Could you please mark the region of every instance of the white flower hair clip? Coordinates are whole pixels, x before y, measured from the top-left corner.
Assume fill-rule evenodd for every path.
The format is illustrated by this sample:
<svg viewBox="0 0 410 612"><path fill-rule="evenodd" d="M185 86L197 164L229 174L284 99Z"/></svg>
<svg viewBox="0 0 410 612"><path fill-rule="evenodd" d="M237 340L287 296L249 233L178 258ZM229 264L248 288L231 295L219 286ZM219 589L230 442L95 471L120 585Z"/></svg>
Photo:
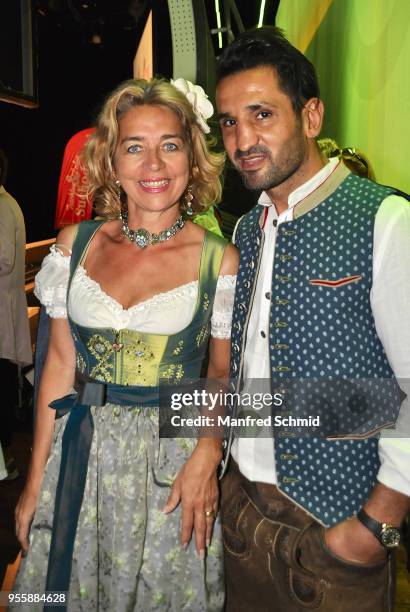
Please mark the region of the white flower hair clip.
<svg viewBox="0 0 410 612"><path fill-rule="evenodd" d="M185 95L192 106L195 114L197 118L197 122L205 134L207 134L211 131L206 121L214 114L214 108L203 88L199 85L195 85L191 82L183 78L179 78L174 81L171 78L171 84Z"/></svg>

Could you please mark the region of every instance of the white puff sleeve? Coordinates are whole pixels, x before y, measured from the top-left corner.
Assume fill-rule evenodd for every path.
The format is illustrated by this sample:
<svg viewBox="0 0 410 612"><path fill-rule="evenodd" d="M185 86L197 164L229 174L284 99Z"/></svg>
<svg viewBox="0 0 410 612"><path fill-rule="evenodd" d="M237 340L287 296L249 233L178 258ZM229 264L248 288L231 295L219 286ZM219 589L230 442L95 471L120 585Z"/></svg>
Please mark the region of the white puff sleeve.
<svg viewBox="0 0 410 612"><path fill-rule="evenodd" d="M67 318L66 297L70 271L70 256L66 256L54 245L50 247L50 252L44 259L40 271L36 274L34 293L39 300L46 308L47 314L52 318Z"/></svg>
<svg viewBox="0 0 410 612"><path fill-rule="evenodd" d="M218 278L214 301L211 322L211 336L218 339L230 339L231 335L231 329L233 308L236 282L236 275L225 275Z"/></svg>

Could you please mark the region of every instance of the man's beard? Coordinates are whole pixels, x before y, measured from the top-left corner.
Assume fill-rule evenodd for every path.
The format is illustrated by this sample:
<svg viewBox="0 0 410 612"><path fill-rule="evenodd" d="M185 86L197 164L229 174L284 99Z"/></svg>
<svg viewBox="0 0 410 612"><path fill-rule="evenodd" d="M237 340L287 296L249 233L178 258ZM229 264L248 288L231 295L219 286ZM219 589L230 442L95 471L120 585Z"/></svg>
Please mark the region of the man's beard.
<svg viewBox="0 0 410 612"><path fill-rule="evenodd" d="M283 148L274 163L270 149L263 145L257 145L245 152L237 151L235 154L236 161L245 156L255 154L263 154L270 163L266 170L247 171L243 171L239 165L235 164L236 168L240 174L246 188L250 190L261 191L266 191L283 183L297 172L306 156L306 148L304 140L300 138L288 146L286 152Z"/></svg>

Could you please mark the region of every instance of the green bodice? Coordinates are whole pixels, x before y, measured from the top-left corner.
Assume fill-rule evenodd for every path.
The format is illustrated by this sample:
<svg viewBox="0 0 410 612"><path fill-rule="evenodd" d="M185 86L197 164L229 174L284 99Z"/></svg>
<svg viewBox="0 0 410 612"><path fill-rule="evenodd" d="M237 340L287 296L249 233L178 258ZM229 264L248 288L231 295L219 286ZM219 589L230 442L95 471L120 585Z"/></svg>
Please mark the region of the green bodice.
<svg viewBox="0 0 410 612"><path fill-rule="evenodd" d="M147 333L125 329L117 330L109 328L89 328L78 325L69 317L70 325L75 344L76 352L77 368L81 373L99 381L124 385L155 386L161 381L171 384L176 384L184 378L199 378L208 342L212 309L221 262L228 241L206 230L201 257L196 308L190 324L178 333L170 335ZM80 224L77 236L74 242L70 268L69 290L74 273L85 257L89 245L93 237L104 222L87 221Z"/></svg>

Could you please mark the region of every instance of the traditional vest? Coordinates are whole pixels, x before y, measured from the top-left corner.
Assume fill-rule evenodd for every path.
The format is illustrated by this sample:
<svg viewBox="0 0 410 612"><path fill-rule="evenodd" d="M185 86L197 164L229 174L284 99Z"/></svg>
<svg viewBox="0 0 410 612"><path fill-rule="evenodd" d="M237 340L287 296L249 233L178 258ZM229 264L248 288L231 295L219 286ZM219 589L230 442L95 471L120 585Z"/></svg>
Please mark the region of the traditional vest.
<svg viewBox="0 0 410 612"><path fill-rule="evenodd" d="M285 380L336 377L339 381L357 379L393 379L393 374L376 331L370 305L374 219L381 203L394 190L354 176L341 163L323 185L295 206L293 220L280 225L277 234L272 280L269 343L272 392L278 391L278 383ZM322 437L301 437L284 433L275 436L275 457L278 488L324 525L335 524L358 511L375 483L379 465L377 436L369 437L371 433L396 421L399 403L385 401L383 409L376 420L371 418L361 429L357 439L330 440ZM264 237L259 223L264 207L258 205L240 221L236 234L236 243L241 252L233 319L231 377L241 381L247 329L252 306ZM345 404L340 414L348 421L349 405Z"/></svg>

